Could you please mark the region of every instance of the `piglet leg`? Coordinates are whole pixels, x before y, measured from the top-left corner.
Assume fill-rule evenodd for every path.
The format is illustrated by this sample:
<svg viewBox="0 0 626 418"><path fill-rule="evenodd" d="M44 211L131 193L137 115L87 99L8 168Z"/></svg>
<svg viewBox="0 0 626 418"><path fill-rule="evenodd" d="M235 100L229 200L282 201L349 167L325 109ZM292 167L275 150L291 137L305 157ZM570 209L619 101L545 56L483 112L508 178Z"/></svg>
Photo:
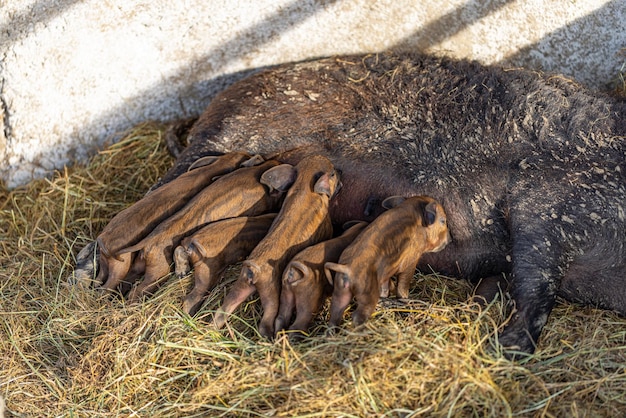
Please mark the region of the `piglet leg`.
<svg viewBox="0 0 626 418"><path fill-rule="evenodd" d="M167 260L155 260L155 262L146 265L146 270L144 280L139 285L132 289L128 297L129 302L133 303L139 301L142 297L153 292L163 281L162 279L167 276L170 272L169 264Z"/></svg>
<svg viewBox="0 0 626 418"><path fill-rule="evenodd" d="M248 282L248 278L239 278L233 285L231 289L225 297L222 305L214 316L214 326L219 329L223 327L226 324L228 315L232 314L238 306L242 303L251 295L256 291L256 287Z"/></svg>
<svg viewBox="0 0 626 418"><path fill-rule="evenodd" d="M293 292L289 289L283 287L280 297L280 305L277 317L275 323L275 327L276 333L286 329L289 324L293 314L295 306L295 296Z"/></svg>
<svg viewBox="0 0 626 418"><path fill-rule="evenodd" d="M102 289L113 291L117 288L119 284L123 281L130 272L133 260L133 253L126 253L119 255L119 260L114 259L110 259L100 265L106 265L108 276L106 282L102 285ZM101 257L102 260L105 257ZM100 278L99 274L98 278Z"/></svg>
<svg viewBox="0 0 626 418"><path fill-rule="evenodd" d="M397 285L396 294L398 299L408 299L409 295L410 286L413 279L417 263L412 264L404 270L399 272L397 275Z"/></svg>
<svg viewBox="0 0 626 418"><path fill-rule="evenodd" d="M329 323L330 329L338 327L342 320L343 315L349 304L352 298L352 295L350 291L349 287L343 287L339 289L335 288L332 296L331 303L331 309Z"/></svg>
<svg viewBox="0 0 626 418"><path fill-rule="evenodd" d="M257 291L258 291L263 309L263 314L259 326L259 332L264 338L271 339L274 335L274 323L278 314L280 293L280 286L277 280L270 280L269 282L257 283Z"/></svg>
<svg viewBox="0 0 626 418"><path fill-rule="evenodd" d="M222 276L224 269L220 271L212 273L210 269L204 261L194 264L194 286L192 290L185 298L183 305L183 311L190 315L194 315L198 310L208 292L214 288L219 280Z"/></svg>

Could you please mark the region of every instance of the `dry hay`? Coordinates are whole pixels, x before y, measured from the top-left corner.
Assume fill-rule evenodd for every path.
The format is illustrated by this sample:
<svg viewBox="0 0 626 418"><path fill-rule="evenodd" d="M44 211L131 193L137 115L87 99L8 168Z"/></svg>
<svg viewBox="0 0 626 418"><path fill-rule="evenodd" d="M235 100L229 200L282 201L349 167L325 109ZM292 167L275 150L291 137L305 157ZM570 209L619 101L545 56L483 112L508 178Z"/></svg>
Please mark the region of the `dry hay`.
<svg viewBox="0 0 626 418"><path fill-rule="evenodd" d="M77 254L119 210L137 200L172 162L162 144L163 125L145 124L127 133L122 141L97 155L88 165L59 173L51 180L40 180L13 191L2 190L0 197L0 394L16 416L327 416L331 417L484 416L619 416L626 409L626 320L608 312L560 303L552 313L537 353L524 363L510 363L492 348L498 325L504 319L498 302L485 311L467 302L471 287L463 282L434 275L417 277L411 296L417 301L409 307L380 309L365 327L346 330L332 337L324 336L324 318L318 319L311 338L292 346L284 336L273 343L260 341L255 329L260 310L258 300L244 304L225 332L210 330L203 317L218 307L227 285L218 287L195 319L181 313L181 299L191 284L190 277L180 280L173 279L152 298L139 306L105 298L92 291L66 285ZM232 282L237 270L233 267L228 276Z"/></svg>

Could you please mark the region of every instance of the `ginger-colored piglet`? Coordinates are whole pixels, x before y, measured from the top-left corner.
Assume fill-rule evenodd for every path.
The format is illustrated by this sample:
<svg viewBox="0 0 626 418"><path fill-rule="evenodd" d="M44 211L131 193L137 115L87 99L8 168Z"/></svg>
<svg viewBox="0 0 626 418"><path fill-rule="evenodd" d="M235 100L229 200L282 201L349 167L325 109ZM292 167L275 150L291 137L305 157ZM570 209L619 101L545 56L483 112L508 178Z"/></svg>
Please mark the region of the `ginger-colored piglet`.
<svg viewBox="0 0 626 418"><path fill-rule="evenodd" d="M324 263L329 262L336 262L344 250L368 224L367 222L357 222L348 228L339 236L306 248L298 253L288 264L283 274L279 313L275 322L276 333L288 327L290 338L299 338L306 332L313 318L317 313L325 299L332 294L333 288L327 279L324 272ZM290 326L290 323L295 309L296 317Z"/></svg>
<svg viewBox="0 0 626 418"><path fill-rule="evenodd" d="M259 331L262 337L270 338L274 337L274 322L278 314L282 272L290 258L304 248L332 237L332 226L328 210L330 200L339 186L339 177L329 159L319 155L303 158L294 168L297 178L287 194L283 205L267 236L257 245L243 265L239 278L225 297L221 307L214 317L214 323L217 328L224 326L228 316L251 294L258 290L263 309L263 316L259 325Z"/></svg>
<svg viewBox="0 0 626 418"><path fill-rule="evenodd" d="M199 192L212 182L215 177L229 173L242 165L250 165L257 164L262 161L259 156L252 157L244 152L234 152L219 156L212 156L201 158L192 166L188 172L182 174L174 180L150 192L133 205L121 211L109 221L97 238L97 242L100 250L100 269L95 282L101 285L108 281L110 276L119 276L120 272L129 271L132 255L127 253L122 255L117 253L122 249L135 244L149 234L160 222L169 217L181 208Z"/></svg>
<svg viewBox="0 0 626 418"><path fill-rule="evenodd" d="M397 275L397 297L407 299L410 284L420 257L423 253L440 251L451 241L444 209L438 202L427 196L417 196L409 198L391 197L384 200L383 206L389 209L374 220L342 253L338 263L326 262L325 272L328 279L333 285L329 325L332 329L340 324L344 311L354 296L357 306L352 316L354 325L359 325L365 322L373 312L381 294L388 293L389 281L392 276Z"/></svg>
<svg viewBox="0 0 626 418"><path fill-rule="evenodd" d="M232 217L257 215L278 210L284 197L283 192L287 190L293 181L290 170L285 170L285 166L274 160L269 160L257 166L241 168L220 178L199 193L180 210L157 226L149 235L135 245L118 251L121 254L139 252L132 267L132 274L137 275L145 271L144 280L129 293L128 301L136 301L145 294L151 293L158 284L158 280L169 273L169 267L173 260L173 251L184 237L191 234L201 227L211 222ZM114 289L125 276L118 276L114 282L111 277L103 287L107 289Z"/></svg>
<svg viewBox="0 0 626 418"><path fill-rule="evenodd" d="M194 274L194 286L183 302L183 311L190 315L194 315L201 305L207 293L216 286L228 266L244 260L267 233L276 216L276 212L254 217L240 217L227 219L211 223L199 230L191 236L184 238L174 252L175 272L180 277L184 276L193 266Z"/></svg>

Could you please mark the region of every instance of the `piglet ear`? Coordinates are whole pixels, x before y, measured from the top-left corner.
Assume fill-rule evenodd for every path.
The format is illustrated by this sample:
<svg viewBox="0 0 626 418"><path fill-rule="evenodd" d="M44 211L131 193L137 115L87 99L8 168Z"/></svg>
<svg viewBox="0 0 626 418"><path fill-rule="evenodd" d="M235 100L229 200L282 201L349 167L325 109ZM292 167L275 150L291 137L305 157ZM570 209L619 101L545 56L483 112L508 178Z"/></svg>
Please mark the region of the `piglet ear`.
<svg viewBox="0 0 626 418"><path fill-rule="evenodd" d="M316 182L314 186L314 192L318 194L324 194L331 198L334 196L341 186L338 176L337 171L333 171L329 173L324 173Z"/></svg>
<svg viewBox="0 0 626 418"><path fill-rule="evenodd" d="M351 228L356 225L363 224L367 224L367 222L359 220L352 220L345 222L342 226L342 230L345 231Z"/></svg>
<svg viewBox="0 0 626 418"><path fill-rule="evenodd" d="M220 156L206 156L196 160L193 164L190 165L187 171L190 171L197 168L209 165L216 161L219 157Z"/></svg>
<svg viewBox="0 0 626 418"><path fill-rule="evenodd" d="M425 226L429 226L435 223L435 222L437 215L437 203L435 202L429 202L425 207L423 213L423 219Z"/></svg>
<svg viewBox="0 0 626 418"><path fill-rule="evenodd" d="M283 281L292 284L292 285L300 281L306 277L312 277L312 273L309 267L302 263L296 260L292 260L287 268L283 277Z"/></svg>
<svg viewBox="0 0 626 418"><path fill-rule="evenodd" d="M206 248L197 239L193 238L192 237L190 244L190 248L193 246L203 258L205 258L209 256L209 254Z"/></svg>
<svg viewBox="0 0 626 418"><path fill-rule="evenodd" d="M331 189L331 185L328 173L325 173L317 180L314 186L314 192L318 194L325 194L330 198L332 195Z"/></svg>
<svg viewBox="0 0 626 418"><path fill-rule="evenodd" d="M402 196L392 196L383 200L382 205L386 210L391 209L397 206L406 200L406 198Z"/></svg>
<svg viewBox="0 0 626 418"><path fill-rule="evenodd" d="M271 168L264 172L261 177L260 182L269 187L271 193L276 190L285 193L294 182L297 174L295 168L289 164L282 164Z"/></svg>
<svg viewBox="0 0 626 418"><path fill-rule="evenodd" d="M333 273L334 269L332 268L337 264L330 262L326 262L324 266L324 272L328 282L332 287L334 284L334 280Z"/></svg>
<svg viewBox="0 0 626 418"><path fill-rule="evenodd" d="M263 157L261 155L257 154L245 161L240 164L241 167L249 167L256 166L264 162L265 161Z"/></svg>
<svg viewBox="0 0 626 418"><path fill-rule="evenodd" d="M324 271L327 279L330 285L334 285L334 281L340 278L336 277L338 272L344 275L341 277L342 283L341 281L340 286L344 288L349 288L349 279L353 276L352 271L347 265L337 263L329 262L324 263ZM332 272L336 273L334 278Z"/></svg>
<svg viewBox="0 0 626 418"><path fill-rule="evenodd" d="M243 278L250 285L255 285L258 279L259 274L260 270L258 266L254 261L247 260L242 263L242 268L240 272L240 279Z"/></svg>

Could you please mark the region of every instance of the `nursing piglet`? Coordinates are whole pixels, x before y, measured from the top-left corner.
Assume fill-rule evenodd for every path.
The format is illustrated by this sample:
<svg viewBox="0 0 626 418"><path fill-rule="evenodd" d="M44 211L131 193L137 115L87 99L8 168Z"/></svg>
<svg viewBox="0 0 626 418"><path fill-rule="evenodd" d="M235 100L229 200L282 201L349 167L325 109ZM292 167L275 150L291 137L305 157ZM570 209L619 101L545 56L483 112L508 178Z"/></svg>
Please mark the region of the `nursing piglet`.
<svg viewBox="0 0 626 418"><path fill-rule="evenodd" d="M220 178L199 193L180 210L157 226L148 236L135 245L118 251L121 254L139 252L132 267L133 274L145 273L143 281L131 291L128 297L130 301L136 301L145 294L150 293L157 285L158 279L169 273L169 267L173 260L172 256L174 249L185 236L191 234L201 227L211 222L232 217L257 215L278 210L286 191L293 181L290 170L285 170L285 166L274 160L269 160L257 166L241 168ZM121 275L110 279L104 285L104 289L114 289L126 275Z"/></svg>
<svg viewBox="0 0 626 418"><path fill-rule="evenodd" d="M189 237L184 238L174 252L175 272L180 277L184 276L193 265L194 273L194 286L192 290L185 298L183 302L183 311L190 315L195 314L201 305L206 294L216 286L226 268L231 265L244 260L267 233L276 216L275 212L254 217L240 217L221 220L207 225Z"/></svg>
<svg viewBox="0 0 626 418"><path fill-rule="evenodd" d="M326 277L324 271L324 262L336 262L346 247L353 242L358 235L368 224L367 222L358 222L345 230L342 235L306 248L298 253L288 264L283 274L279 313L275 322L276 333L287 328L291 331L301 331L288 334L290 338L299 338L308 328L313 318L319 310L326 297L332 294L333 289ZM289 326L295 309L296 315L293 323Z"/></svg>
<svg viewBox="0 0 626 418"><path fill-rule="evenodd" d="M420 257L423 253L441 251L451 240L447 225L447 218L442 206L432 198L425 196L416 196L411 198L391 197L383 200L383 206L389 209L374 220L342 253L338 263L329 262L325 263L325 274L334 287L331 302L331 313L329 324L331 328L337 327L340 323L345 310L354 296L357 306L352 316L354 325L359 325L365 322L374 311L382 289L383 294L388 287L390 278L397 274L397 297L407 299L411 281ZM331 272L335 272L334 280Z"/></svg>
<svg viewBox="0 0 626 418"><path fill-rule="evenodd" d="M288 261L300 250L332 236L332 226L328 210L330 200L338 189L339 181L338 175L330 161L325 156L315 155L303 159L295 166L296 180L286 195L284 203L277 217L265 238L257 245L243 265L239 278L226 296L220 309L214 316L214 323L217 328L224 326L228 316L250 295L258 291L263 309L263 316L259 325L259 333L268 339L274 336L274 322L278 313L282 272Z"/></svg>
<svg viewBox="0 0 626 418"><path fill-rule="evenodd" d="M104 228L97 238L97 242L100 249L100 269L96 280L98 284L103 284L112 276L120 276L119 271L127 272L130 267L131 259L131 254L117 254L120 250L136 243L150 233L160 222L169 217L181 208L201 190L211 183L215 177L229 173L242 165L254 165L262 161L259 156L251 158L249 154L241 152L233 152L220 156L211 156L200 159L191 167L188 172L182 174L174 180L159 187L131 206L119 212Z"/></svg>

